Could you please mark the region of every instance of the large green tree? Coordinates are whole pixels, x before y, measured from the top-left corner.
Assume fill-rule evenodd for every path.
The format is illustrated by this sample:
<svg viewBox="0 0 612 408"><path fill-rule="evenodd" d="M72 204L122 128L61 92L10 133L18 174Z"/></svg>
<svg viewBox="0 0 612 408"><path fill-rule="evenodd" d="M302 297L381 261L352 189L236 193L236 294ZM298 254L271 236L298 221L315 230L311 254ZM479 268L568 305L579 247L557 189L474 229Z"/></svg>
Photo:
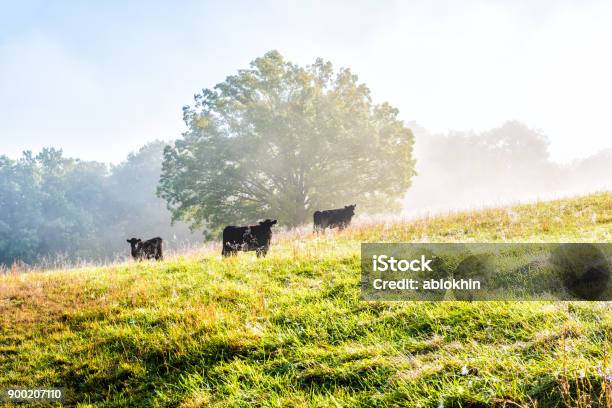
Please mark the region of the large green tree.
<svg viewBox="0 0 612 408"><path fill-rule="evenodd" d="M386 103L373 104L368 88L348 69L334 70L331 63L318 59L310 66L300 66L285 60L277 51L271 51L251 63L250 69L240 70L212 89L205 89L195 96L195 104L184 108L184 121L189 129L173 145L166 148L158 193L167 201L175 219L186 220L196 227L205 225L214 228L227 223L252 222L259 218L277 218L286 225L296 226L309 220L313 211L356 203L360 211L388 211L399 207L399 199L409 186L414 167L412 156L413 135L398 117L398 110Z"/></svg>

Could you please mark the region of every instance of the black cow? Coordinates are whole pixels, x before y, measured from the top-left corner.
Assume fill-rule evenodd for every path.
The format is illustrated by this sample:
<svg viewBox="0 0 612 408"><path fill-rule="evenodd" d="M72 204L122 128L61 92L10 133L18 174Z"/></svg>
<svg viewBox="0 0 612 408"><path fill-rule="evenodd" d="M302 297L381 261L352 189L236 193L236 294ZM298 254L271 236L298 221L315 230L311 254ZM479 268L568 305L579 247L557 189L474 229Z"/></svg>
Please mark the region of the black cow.
<svg viewBox="0 0 612 408"><path fill-rule="evenodd" d="M272 220L268 219L261 222L257 225L240 227L232 226L227 226L223 231L223 243L222 256L236 255L238 251L256 251L257 257L265 257L269 249L272 233L271 227L277 223L277 220Z"/></svg>
<svg viewBox="0 0 612 408"><path fill-rule="evenodd" d="M150 259L161 260L163 259L162 246L163 241L161 237L157 237L143 242L141 239L133 238L126 241L131 244L131 253L132 257L136 260Z"/></svg>
<svg viewBox="0 0 612 408"><path fill-rule="evenodd" d="M356 205L350 205L343 207L345 208L320 211L316 211L313 215L314 232L320 232L327 228L333 228L338 227L341 231L350 224L351 220L355 213Z"/></svg>

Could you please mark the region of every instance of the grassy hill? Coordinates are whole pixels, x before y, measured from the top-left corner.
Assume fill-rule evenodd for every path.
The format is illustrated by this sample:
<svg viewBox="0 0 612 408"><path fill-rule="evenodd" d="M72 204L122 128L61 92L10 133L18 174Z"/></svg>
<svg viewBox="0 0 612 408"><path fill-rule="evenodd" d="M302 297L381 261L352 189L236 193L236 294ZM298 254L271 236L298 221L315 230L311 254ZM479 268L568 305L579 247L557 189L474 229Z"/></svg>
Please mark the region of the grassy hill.
<svg viewBox="0 0 612 408"><path fill-rule="evenodd" d="M267 259L260 260L250 253L223 260L217 247L175 257L161 263L127 263L107 266L0 276L0 386L63 386L69 391L65 405L94 406L304 406L515 407L612 406L612 305L604 303L576 302L364 302L359 300L359 242L450 242L457 241L496 242L612 242L612 192L577 198L397 222L361 222L346 231L315 238L308 229L278 234Z"/></svg>

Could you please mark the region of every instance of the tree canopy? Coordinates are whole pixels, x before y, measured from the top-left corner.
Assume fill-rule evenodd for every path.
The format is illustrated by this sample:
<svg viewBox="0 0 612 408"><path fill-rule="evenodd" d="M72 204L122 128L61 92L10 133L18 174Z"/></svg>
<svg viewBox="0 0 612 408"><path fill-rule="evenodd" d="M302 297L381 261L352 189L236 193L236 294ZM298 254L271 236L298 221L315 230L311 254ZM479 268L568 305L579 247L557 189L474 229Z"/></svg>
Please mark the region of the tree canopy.
<svg viewBox="0 0 612 408"><path fill-rule="evenodd" d="M51 149L44 149L36 156L26 151L21 159L14 161L4 156L0 157L0 235L0 263L9 263L15 260L31 261L68 252L75 257L81 256L91 237L91 232L107 215L108 208L112 206L110 197L104 189L103 180L107 171L106 167L99 163L63 158L61 150Z"/></svg>
<svg viewBox="0 0 612 408"><path fill-rule="evenodd" d="M46 148L36 155L26 151L17 161L0 155L0 266L15 262L56 264L79 259L97 260L111 259L120 254L129 255L129 246L124 240L133 237L149 238L162 235L168 247L176 247L199 238L191 233L185 224L171 226L171 216L162 200L155 195L161 169L164 142L152 142L131 155L123 162L111 168L104 164L64 157L60 149Z"/></svg>
<svg viewBox="0 0 612 408"><path fill-rule="evenodd" d="M158 193L167 201L175 219L183 219L195 227L206 226L213 228L230 223L251 222L263 218L277 218L286 225L295 226L309 220L314 210L338 207L356 203L360 211L388 211L399 207L399 200L410 185L414 167L412 156L413 135L398 117L398 111L387 103L373 104L368 88L348 69L334 70L331 63L318 58L312 65L300 66L285 60L277 51L271 51L251 63L249 69L242 69L211 89L205 89L195 96L195 104L183 108L187 131L173 145L166 148Z"/></svg>

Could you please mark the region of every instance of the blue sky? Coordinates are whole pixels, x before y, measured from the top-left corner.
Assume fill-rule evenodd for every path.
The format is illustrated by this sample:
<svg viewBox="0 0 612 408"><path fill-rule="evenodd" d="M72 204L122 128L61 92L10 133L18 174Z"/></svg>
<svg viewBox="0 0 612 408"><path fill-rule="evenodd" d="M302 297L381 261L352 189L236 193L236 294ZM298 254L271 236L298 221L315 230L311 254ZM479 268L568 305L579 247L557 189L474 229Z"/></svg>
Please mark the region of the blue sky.
<svg viewBox="0 0 612 408"><path fill-rule="evenodd" d="M339 66L351 67L370 88L376 101L387 101L399 108L403 119L417 122L436 133L452 130L483 130L501 125L504 120L516 119L541 130L550 138L553 159L566 161L612 147L612 125L609 120L609 97L612 93L612 58L607 51L612 33L612 6L609 2L515 1L406 2L402 1L258 1L178 2L128 1L83 2L73 1L0 1L0 153L16 157L24 149L37 150L44 146L62 147L69 156L117 162L149 140L177 138L184 129L181 117L181 106L190 104L194 93L219 82L268 50L275 49L298 63L310 63L319 55Z"/></svg>

